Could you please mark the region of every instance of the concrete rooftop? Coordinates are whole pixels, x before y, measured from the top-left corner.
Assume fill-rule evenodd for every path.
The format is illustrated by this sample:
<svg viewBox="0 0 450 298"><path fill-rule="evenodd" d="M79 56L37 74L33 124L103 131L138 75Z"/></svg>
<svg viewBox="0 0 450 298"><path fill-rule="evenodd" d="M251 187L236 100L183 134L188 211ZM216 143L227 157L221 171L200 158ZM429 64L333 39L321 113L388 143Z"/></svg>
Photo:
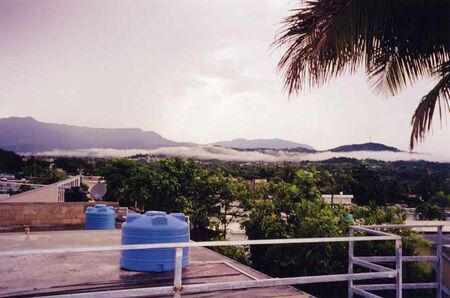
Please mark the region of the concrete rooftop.
<svg viewBox="0 0 450 298"><path fill-rule="evenodd" d="M116 251L97 252L18 256L3 258L0 263L0 297L33 297L37 295L48 295L78 293L89 291L124 289L155 286L173 285L173 272L161 273L144 273L121 270L119 266L120 252ZM0 234L0 250L14 250L52 248L98 246L120 245L120 230L108 231L90 231L79 230L71 231L32 232L29 236L23 233L6 233ZM206 248L196 247L191 249L191 265L183 271L183 284L236 281L267 278L265 274L261 273ZM195 297L312 297L292 287L286 286L270 287L196 294Z"/></svg>

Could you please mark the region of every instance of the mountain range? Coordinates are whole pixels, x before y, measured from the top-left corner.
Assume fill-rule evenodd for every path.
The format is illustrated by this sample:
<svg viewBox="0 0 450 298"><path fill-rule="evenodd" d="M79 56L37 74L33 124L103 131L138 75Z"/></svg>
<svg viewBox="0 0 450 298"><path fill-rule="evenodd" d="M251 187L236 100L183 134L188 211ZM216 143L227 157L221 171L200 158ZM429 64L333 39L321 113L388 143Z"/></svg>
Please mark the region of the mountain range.
<svg viewBox="0 0 450 298"><path fill-rule="evenodd" d="M58 149L62 150L77 149L105 148L120 149L153 149L163 147L191 147L199 145L192 143L171 141L152 131L145 131L135 128L120 128L116 129L98 128L92 128L62 124L47 123L39 121L31 117L11 117L0 119L0 148L21 153L33 153ZM244 150L255 151L262 149L281 150L300 152L318 152L312 146L276 138L272 139L246 139L240 138L233 140L213 143L208 145ZM385 151L400 152L397 148L375 143L365 143L340 146L326 151L338 152L367 151Z"/></svg>
<svg viewBox="0 0 450 298"><path fill-rule="evenodd" d="M312 146L276 138L272 139L249 139L239 138L228 141L225 141L213 143L212 145L223 147L227 147L235 149L286 149L303 148L308 150L315 151L315 150Z"/></svg>
<svg viewBox="0 0 450 298"><path fill-rule="evenodd" d="M38 121L30 117L13 117L0 119L0 148L11 150L17 152L35 152L46 151L56 149L78 149L101 148L127 149L142 148L152 148L176 146L185 146L187 143L174 142L166 139L154 132L133 128L108 129L104 128L92 128L60 124L46 123Z"/></svg>

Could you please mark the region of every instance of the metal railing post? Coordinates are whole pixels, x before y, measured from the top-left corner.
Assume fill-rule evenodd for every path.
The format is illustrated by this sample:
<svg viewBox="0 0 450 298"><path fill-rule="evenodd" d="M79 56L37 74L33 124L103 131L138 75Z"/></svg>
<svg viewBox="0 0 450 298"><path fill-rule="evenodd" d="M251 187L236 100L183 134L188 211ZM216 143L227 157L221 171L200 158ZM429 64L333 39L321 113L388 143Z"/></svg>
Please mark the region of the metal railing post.
<svg viewBox="0 0 450 298"><path fill-rule="evenodd" d="M395 248L396 268L396 283L395 287L396 293L396 298L402 298L402 241L400 237L399 239L395 240Z"/></svg>
<svg viewBox="0 0 450 298"><path fill-rule="evenodd" d="M173 297L175 298L179 298L181 297L182 285L182 264L183 248L179 247L177 249L176 247L175 260L174 283L173 291L174 293Z"/></svg>
<svg viewBox="0 0 450 298"><path fill-rule="evenodd" d="M349 239L348 258L348 274L353 274L353 266L354 248L354 242L350 240ZM348 282L348 298L353 298L353 281L350 275ZM354 230L351 226L349 229L349 237L353 237L354 235Z"/></svg>
<svg viewBox="0 0 450 298"><path fill-rule="evenodd" d="M436 297L438 298L442 298L442 289L443 277L442 279L443 271L443 267L442 246L443 227L442 225L437 227L437 240L436 253L438 260L436 264L436 276L437 288Z"/></svg>

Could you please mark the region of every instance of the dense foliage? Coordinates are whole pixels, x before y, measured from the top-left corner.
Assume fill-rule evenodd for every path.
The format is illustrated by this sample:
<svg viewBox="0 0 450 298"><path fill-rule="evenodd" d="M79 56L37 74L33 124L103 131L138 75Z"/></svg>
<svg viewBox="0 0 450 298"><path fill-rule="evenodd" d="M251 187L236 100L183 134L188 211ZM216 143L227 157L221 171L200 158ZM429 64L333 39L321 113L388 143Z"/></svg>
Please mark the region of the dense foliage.
<svg viewBox="0 0 450 298"><path fill-rule="evenodd" d="M322 176L314 167L311 171L298 170L291 184L279 179L271 180L260 188L256 200L249 201L245 206L249 212L249 217L245 224L246 232L249 239L293 238L320 237L335 237L348 235L349 226L356 221L362 224L401 224L406 216L396 207L378 207L374 205L348 208L325 204L320 198L318 183ZM347 272L347 259L348 247L346 243L320 243L322 244L251 246L250 262L256 268L272 276L284 277L293 276L306 276ZM388 242L367 242L355 244L356 255L392 255L394 249L392 240ZM320 297L339 296L346 297L346 284L330 284L325 288L318 286L306 286L307 291ZM420 247L428 245L409 231L399 231L403 238L403 251L405 255L415 255ZM405 280L424 281L432 278L422 265L409 263L405 267Z"/></svg>
<svg viewBox="0 0 450 298"><path fill-rule="evenodd" d="M221 225L221 232L225 235L226 227L232 218L239 215L234 211L233 202L238 198L244 200L250 196L249 189L243 180L224 175L221 171L213 171L205 167L196 161L179 158L172 158L151 163L131 161L123 159L110 161L103 170L103 174L108 184L107 199L119 201L121 205L134 207L144 211L151 210L163 210L169 212L183 212L189 215L195 232L210 227L210 218L216 218Z"/></svg>
<svg viewBox="0 0 450 298"><path fill-rule="evenodd" d="M428 201L422 203L418 205L417 210L421 216L422 219L433 220L445 220L446 216L445 215L445 208L450 208L450 194L446 195L441 191L439 191Z"/></svg>
<svg viewBox="0 0 450 298"><path fill-rule="evenodd" d="M16 174L16 178L21 178L25 177L29 178L30 182L40 184L50 184L67 178L67 174L63 172L59 171L54 168L49 160L41 158L34 157L30 157L25 160L24 165L20 172Z"/></svg>
<svg viewBox="0 0 450 298"><path fill-rule="evenodd" d="M69 157L56 157L54 160L54 167L64 170L68 174L73 175L77 175L81 173L85 175L97 175L101 173L97 170L103 166L104 160L99 158L93 159L89 158Z"/></svg>
<svg viewBox="0 0 450 298"><path fill-rule="evenodd" d="M20 171L23 166L23 162L21 156L18 155L11 151L7 151L0 149L0 172L3 172L12 174L17 172Z"/></svg>
<svg viewBox="0 0 450 298"><path fill-rule="evenodd" d="M379 205L401 203L414 207L431 199L434 194L440 191L450 195L450 164L421 161L403 161L387 162L372 160L359 160L347 158L335 158L323 161L278 164L274 163L252 163L244 164L236 162L213 162L210 167L222 169L225 173L247 179L269 179L278 177L287 182L292 182L295 172L300 169L315 167L320 171L321 177L318 185L322 193L337 193L341 192L354 194L354 202L360 205L375 204Z"/></svg>

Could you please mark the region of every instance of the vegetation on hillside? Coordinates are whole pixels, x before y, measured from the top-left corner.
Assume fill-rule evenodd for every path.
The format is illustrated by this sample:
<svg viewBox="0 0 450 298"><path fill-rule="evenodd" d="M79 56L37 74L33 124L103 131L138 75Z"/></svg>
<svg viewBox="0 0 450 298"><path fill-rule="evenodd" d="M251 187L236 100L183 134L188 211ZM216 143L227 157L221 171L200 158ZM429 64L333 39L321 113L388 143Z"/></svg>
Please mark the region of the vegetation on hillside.
<svg viewBox="0 0 450 298"><path fill-rule="evenodd" d="M51 162L46 159L32 156L24 158L11 151L7 151L0 149L0 173L6 173L15 175L16 178L29 178L30 182L40 184L50 184L67 178L67 174L54 168ZM29 190L29 187L23 186L16 192L10 192L10 195Z"/></svg>

